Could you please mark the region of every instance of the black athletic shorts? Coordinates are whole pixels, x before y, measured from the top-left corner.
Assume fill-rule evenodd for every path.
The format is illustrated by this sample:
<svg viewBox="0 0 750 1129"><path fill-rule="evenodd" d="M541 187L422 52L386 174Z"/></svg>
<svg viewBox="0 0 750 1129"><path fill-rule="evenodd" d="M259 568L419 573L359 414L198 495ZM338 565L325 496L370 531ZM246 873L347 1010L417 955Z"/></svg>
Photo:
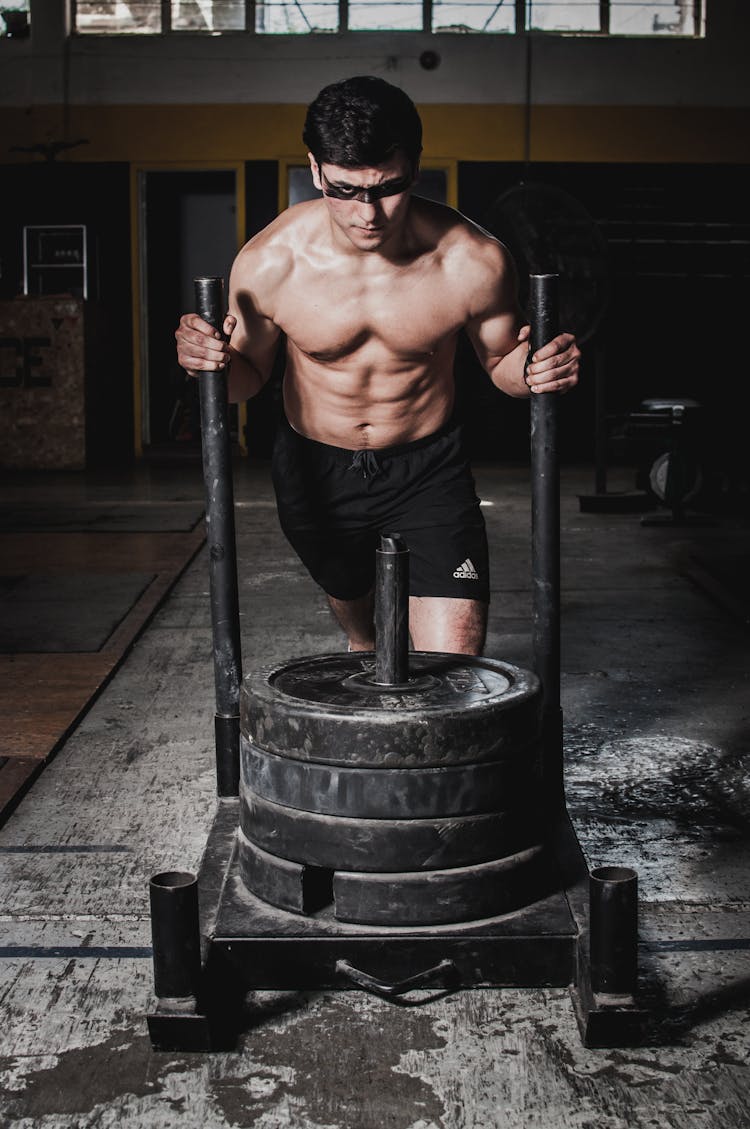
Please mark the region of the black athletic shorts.
<svg viewBox="0 0 750 1129"><path fill-rule="evenodd" d="M405 444L381 449L353 451L327 445L298 435L285 419L280 420L273 453L272 472L282 530L316 582L332 597L347 600L363 596L374 586L375 554L381 533L401 534L410 550L410 594L418 596L466 598L489 602L488 552L485 526L469 465L463 450L460 427L451 422L433 435Z"/></svg>

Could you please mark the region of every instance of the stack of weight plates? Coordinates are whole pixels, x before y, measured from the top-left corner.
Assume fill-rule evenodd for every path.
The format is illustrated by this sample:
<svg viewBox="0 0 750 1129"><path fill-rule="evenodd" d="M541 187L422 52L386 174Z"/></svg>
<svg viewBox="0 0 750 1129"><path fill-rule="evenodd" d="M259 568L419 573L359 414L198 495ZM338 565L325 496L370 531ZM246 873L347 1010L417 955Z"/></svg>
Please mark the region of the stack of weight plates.
<svg viewBox="0 0 750 1129"><path fill-rule="evenodd" d="M370 925L413 926L459 922L497 916L522 907L546 893L538 810L541 791L539 738L541 695L537 676L503 662L464 656L417 652L411 654L409 682L391 689L374 685L374 655L340 654L304 658L248 677L243 685L239 847L240 874L249 891L272 905L299 914L332 913L338 921Z"/></svg>

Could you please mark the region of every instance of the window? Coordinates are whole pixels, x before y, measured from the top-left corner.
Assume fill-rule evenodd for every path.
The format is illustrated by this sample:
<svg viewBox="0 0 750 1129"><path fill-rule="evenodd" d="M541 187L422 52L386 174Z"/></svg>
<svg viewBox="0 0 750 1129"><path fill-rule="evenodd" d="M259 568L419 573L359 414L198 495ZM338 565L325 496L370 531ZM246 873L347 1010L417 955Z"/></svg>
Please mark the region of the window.
<svg viewBox="0 0 750 1129"><path fill-rule="evenodd" d="M244 0L171 0L170 8L171 30L202 31L218 32L223 31L243 31L245 26L245 7Z"/></svg>
<svg viewBox="0 0 750 1129"><path fill-rule="evenodd" d="M276 0L266 3L260 1L255 8L255 31L259 34L302 34L320 32L336 32L339 27L339 0Z"/></svg>
<svg viewBox="0 0 750 1129"><path fill-rule="evenodd" d="M162 29L161 10L160 4L151 0L140 2L133 0L128 4L121 0L77 0L75 8L75 30L81 33L144 34L160 33Z"/></svg>
<svg viewBox="0 0 750 1129"><path fill-rule="evenodd" d="M682 2L638 3L634 0L610 0L609 23L610 34L641 35L671 34L681 36L698 35L702 34L700 5Z"/></svg>
<svg viewBox="0 0 750 1129"><path fill-rule="evenodd" d="M0 37L13 38L28 38L30 31L29 21L30 17L29 0L14 0L13 4L5 6L0 11L0 16L3 20L0 24Z"/></svg>
<svg viewBox="0 0 750 1129"><path fill-rule="evenodd" d="M453 0L433 0L432 11L432 32L460 32L513 33L516 29L516 14L514 5L506 2L485 3L480 0L464 3Z"/></svg>
<svg viewBox="0 0 750 1129"><path fill-rule="evenodd" d="M581 31L600 31L600 0L574 0L568 3L561 3L554 0L528 0L526 11L526 25L529 30L560 32Z"/></svg>
<svg viewBox="0 0 750 1129"><path fill-rule="evenodd" d="M694 0L526 0L526 26L527 30L566 33L588 33L647 36L658 35L697 36L703 34L703 4Z"/></svg>
<svg viewBox="0 0 750 1129"><path fill-rule="evenodd" d="M216 34L248 31L257 35L321 34L344 31L365 33L380 30L453 33L515 34L526 31L556 34L662 36L701 36L704 32L704 0L506 0L74 0L74 27L78 33L149 34L184 32Z"/></svg>

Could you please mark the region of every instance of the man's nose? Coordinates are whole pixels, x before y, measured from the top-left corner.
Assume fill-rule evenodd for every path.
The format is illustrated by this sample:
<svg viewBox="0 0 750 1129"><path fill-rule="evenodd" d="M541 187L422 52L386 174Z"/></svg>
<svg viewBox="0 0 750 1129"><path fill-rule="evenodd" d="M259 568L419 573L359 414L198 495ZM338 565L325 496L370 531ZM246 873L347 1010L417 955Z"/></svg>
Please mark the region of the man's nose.
<svg viewBox="0 0 750 1129"><path fill-rule="evenodd" d="M359 212L362 219L372 219L376 217L380 210L380 201L364 199L359 204Z"/></svg>

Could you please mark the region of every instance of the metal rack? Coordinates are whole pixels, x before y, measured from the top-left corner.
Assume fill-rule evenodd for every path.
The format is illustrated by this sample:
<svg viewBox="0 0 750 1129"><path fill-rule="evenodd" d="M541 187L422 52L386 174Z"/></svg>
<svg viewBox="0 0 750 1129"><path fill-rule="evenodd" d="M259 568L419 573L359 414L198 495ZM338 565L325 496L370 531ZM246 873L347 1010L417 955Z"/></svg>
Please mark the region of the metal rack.
<svg viewBox="0 0 750 1129"><path fill-rule="evenodd" d="M87 229L85 225L26 225L23 230L23 249L24 265L23 294L31 296L65 293L87 300L89 293Z"/></svg>

